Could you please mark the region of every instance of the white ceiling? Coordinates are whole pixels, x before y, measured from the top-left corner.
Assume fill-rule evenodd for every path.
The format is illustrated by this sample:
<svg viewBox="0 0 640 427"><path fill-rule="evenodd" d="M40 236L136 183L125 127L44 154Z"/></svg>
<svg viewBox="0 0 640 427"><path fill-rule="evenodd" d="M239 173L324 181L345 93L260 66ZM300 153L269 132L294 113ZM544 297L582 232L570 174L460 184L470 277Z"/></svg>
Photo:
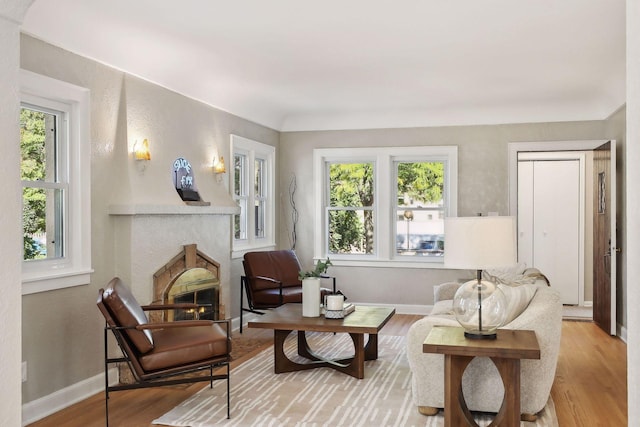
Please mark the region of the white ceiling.
<svg viewBox="0 0 640 427"><path fill-rule="evenodd" d="M625 103L625 0L285 0L36 0L24 20L23 31L53 44L136 75L236 115L278 130L348 129L604 119Z"/></svg>

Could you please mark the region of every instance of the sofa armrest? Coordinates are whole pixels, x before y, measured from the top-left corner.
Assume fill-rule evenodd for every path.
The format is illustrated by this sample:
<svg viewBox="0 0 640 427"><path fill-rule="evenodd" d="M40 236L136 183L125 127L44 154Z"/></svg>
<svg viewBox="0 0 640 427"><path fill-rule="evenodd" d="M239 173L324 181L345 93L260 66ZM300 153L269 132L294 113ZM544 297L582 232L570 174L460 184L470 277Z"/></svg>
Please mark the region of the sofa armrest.
<svg viewBox="0 0 640 427"><path fill-rule="evenodd" d="M406 336L406 352L412 374L412 393L414 405L444 408L444 356L441 354L423 353L423 345L433 326L459 326L458 322L451 316L427 316L413 323Z"/></svg>
<svg viewBox="0 0 640 427"><path fill-rule="evenodd" d="M439 285L434 286L434 303L439 301L446 300L453 300L455 294L458 289L461 285L461 283L455 282L446 282Z"/></svg>

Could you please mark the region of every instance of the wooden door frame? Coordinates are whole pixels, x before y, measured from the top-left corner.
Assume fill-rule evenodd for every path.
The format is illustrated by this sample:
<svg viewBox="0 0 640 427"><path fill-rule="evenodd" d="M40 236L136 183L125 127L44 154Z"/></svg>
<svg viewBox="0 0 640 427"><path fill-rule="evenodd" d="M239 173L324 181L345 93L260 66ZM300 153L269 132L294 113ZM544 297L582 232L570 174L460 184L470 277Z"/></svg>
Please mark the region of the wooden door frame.
<svg viewBox="0 0 640 427"><path fill-rule="evenodd" d="M557 141L533 142L513 142L508 144L508 156L509 180L508 184L509 192L509 214L517 217L517 189L518 152L557 151L592 151L608 142L612 143L612 150L615 150L616 141L611 139L604 139L602 140ZM617 317L616 296L617 280L611 283L611 327L610 334L616 335ZM612 228L612 248L616 248L616 244L615 225ZM615 184L616 176L616 170L614 166L611 172L612 185ZM617 212L612 218L612 224L617 223ZM616 194L613 193L611 203L616 203ZM612 262L612 275L616 274L613 269L614 264Z"/></svg>

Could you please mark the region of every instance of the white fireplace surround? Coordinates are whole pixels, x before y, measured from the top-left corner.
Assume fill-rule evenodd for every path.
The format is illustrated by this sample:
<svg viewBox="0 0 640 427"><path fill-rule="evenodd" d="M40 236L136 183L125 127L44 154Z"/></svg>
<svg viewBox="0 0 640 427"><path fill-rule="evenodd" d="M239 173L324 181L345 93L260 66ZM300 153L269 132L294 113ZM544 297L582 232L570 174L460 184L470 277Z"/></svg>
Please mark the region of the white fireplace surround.
<svg viewBox="0 0 640 427"><path fill-rule="evenodd" d="M187 245L193 243L197 244L198 249L220 263L220 284L221 304L230 307L231 230L231 216L239 212L239 208L224 206L150 205L111 205L108 212L114 221L115 236L115 272L131 289L133 294L141 304L150 304L153 300L153 274Z"/></svg>

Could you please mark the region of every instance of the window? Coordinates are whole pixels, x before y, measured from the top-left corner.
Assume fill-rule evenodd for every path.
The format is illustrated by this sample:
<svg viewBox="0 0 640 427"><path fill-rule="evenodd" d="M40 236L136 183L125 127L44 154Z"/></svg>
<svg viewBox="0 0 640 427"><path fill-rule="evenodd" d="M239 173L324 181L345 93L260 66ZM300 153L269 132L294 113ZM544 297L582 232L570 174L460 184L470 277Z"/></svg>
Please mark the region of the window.
<svg viewBox="0 0 640 427"><path fill-rule="evenodd" d="M245 250L275 246L274 228L275 229L274 195L275 147L234 135L231 135L231 151L233 155L233 179L231 183L233 197L240 207L240 213L235 215L233 219L233 244L234 256L238 256Z"/></svg>
<svg viewBox="0 0 640 427"><path fill-rule="evenodd" d="M88 125L88 90L22 70L21 75L21 96L20 129L23 235L23 294L32 293L89 283L89 276L91 272L90 237L90 151Z"/></svg>
<svg viewBox="0 0 640 427"><path fill-rule="evenodd" d="M434 266L442 262L444 251L444 216L456 216L457 184L457 147L395 147L352 149L314 149L314 179L317 211L315 221L315 258L329 258L341 264L405 266Z"/></svg>

